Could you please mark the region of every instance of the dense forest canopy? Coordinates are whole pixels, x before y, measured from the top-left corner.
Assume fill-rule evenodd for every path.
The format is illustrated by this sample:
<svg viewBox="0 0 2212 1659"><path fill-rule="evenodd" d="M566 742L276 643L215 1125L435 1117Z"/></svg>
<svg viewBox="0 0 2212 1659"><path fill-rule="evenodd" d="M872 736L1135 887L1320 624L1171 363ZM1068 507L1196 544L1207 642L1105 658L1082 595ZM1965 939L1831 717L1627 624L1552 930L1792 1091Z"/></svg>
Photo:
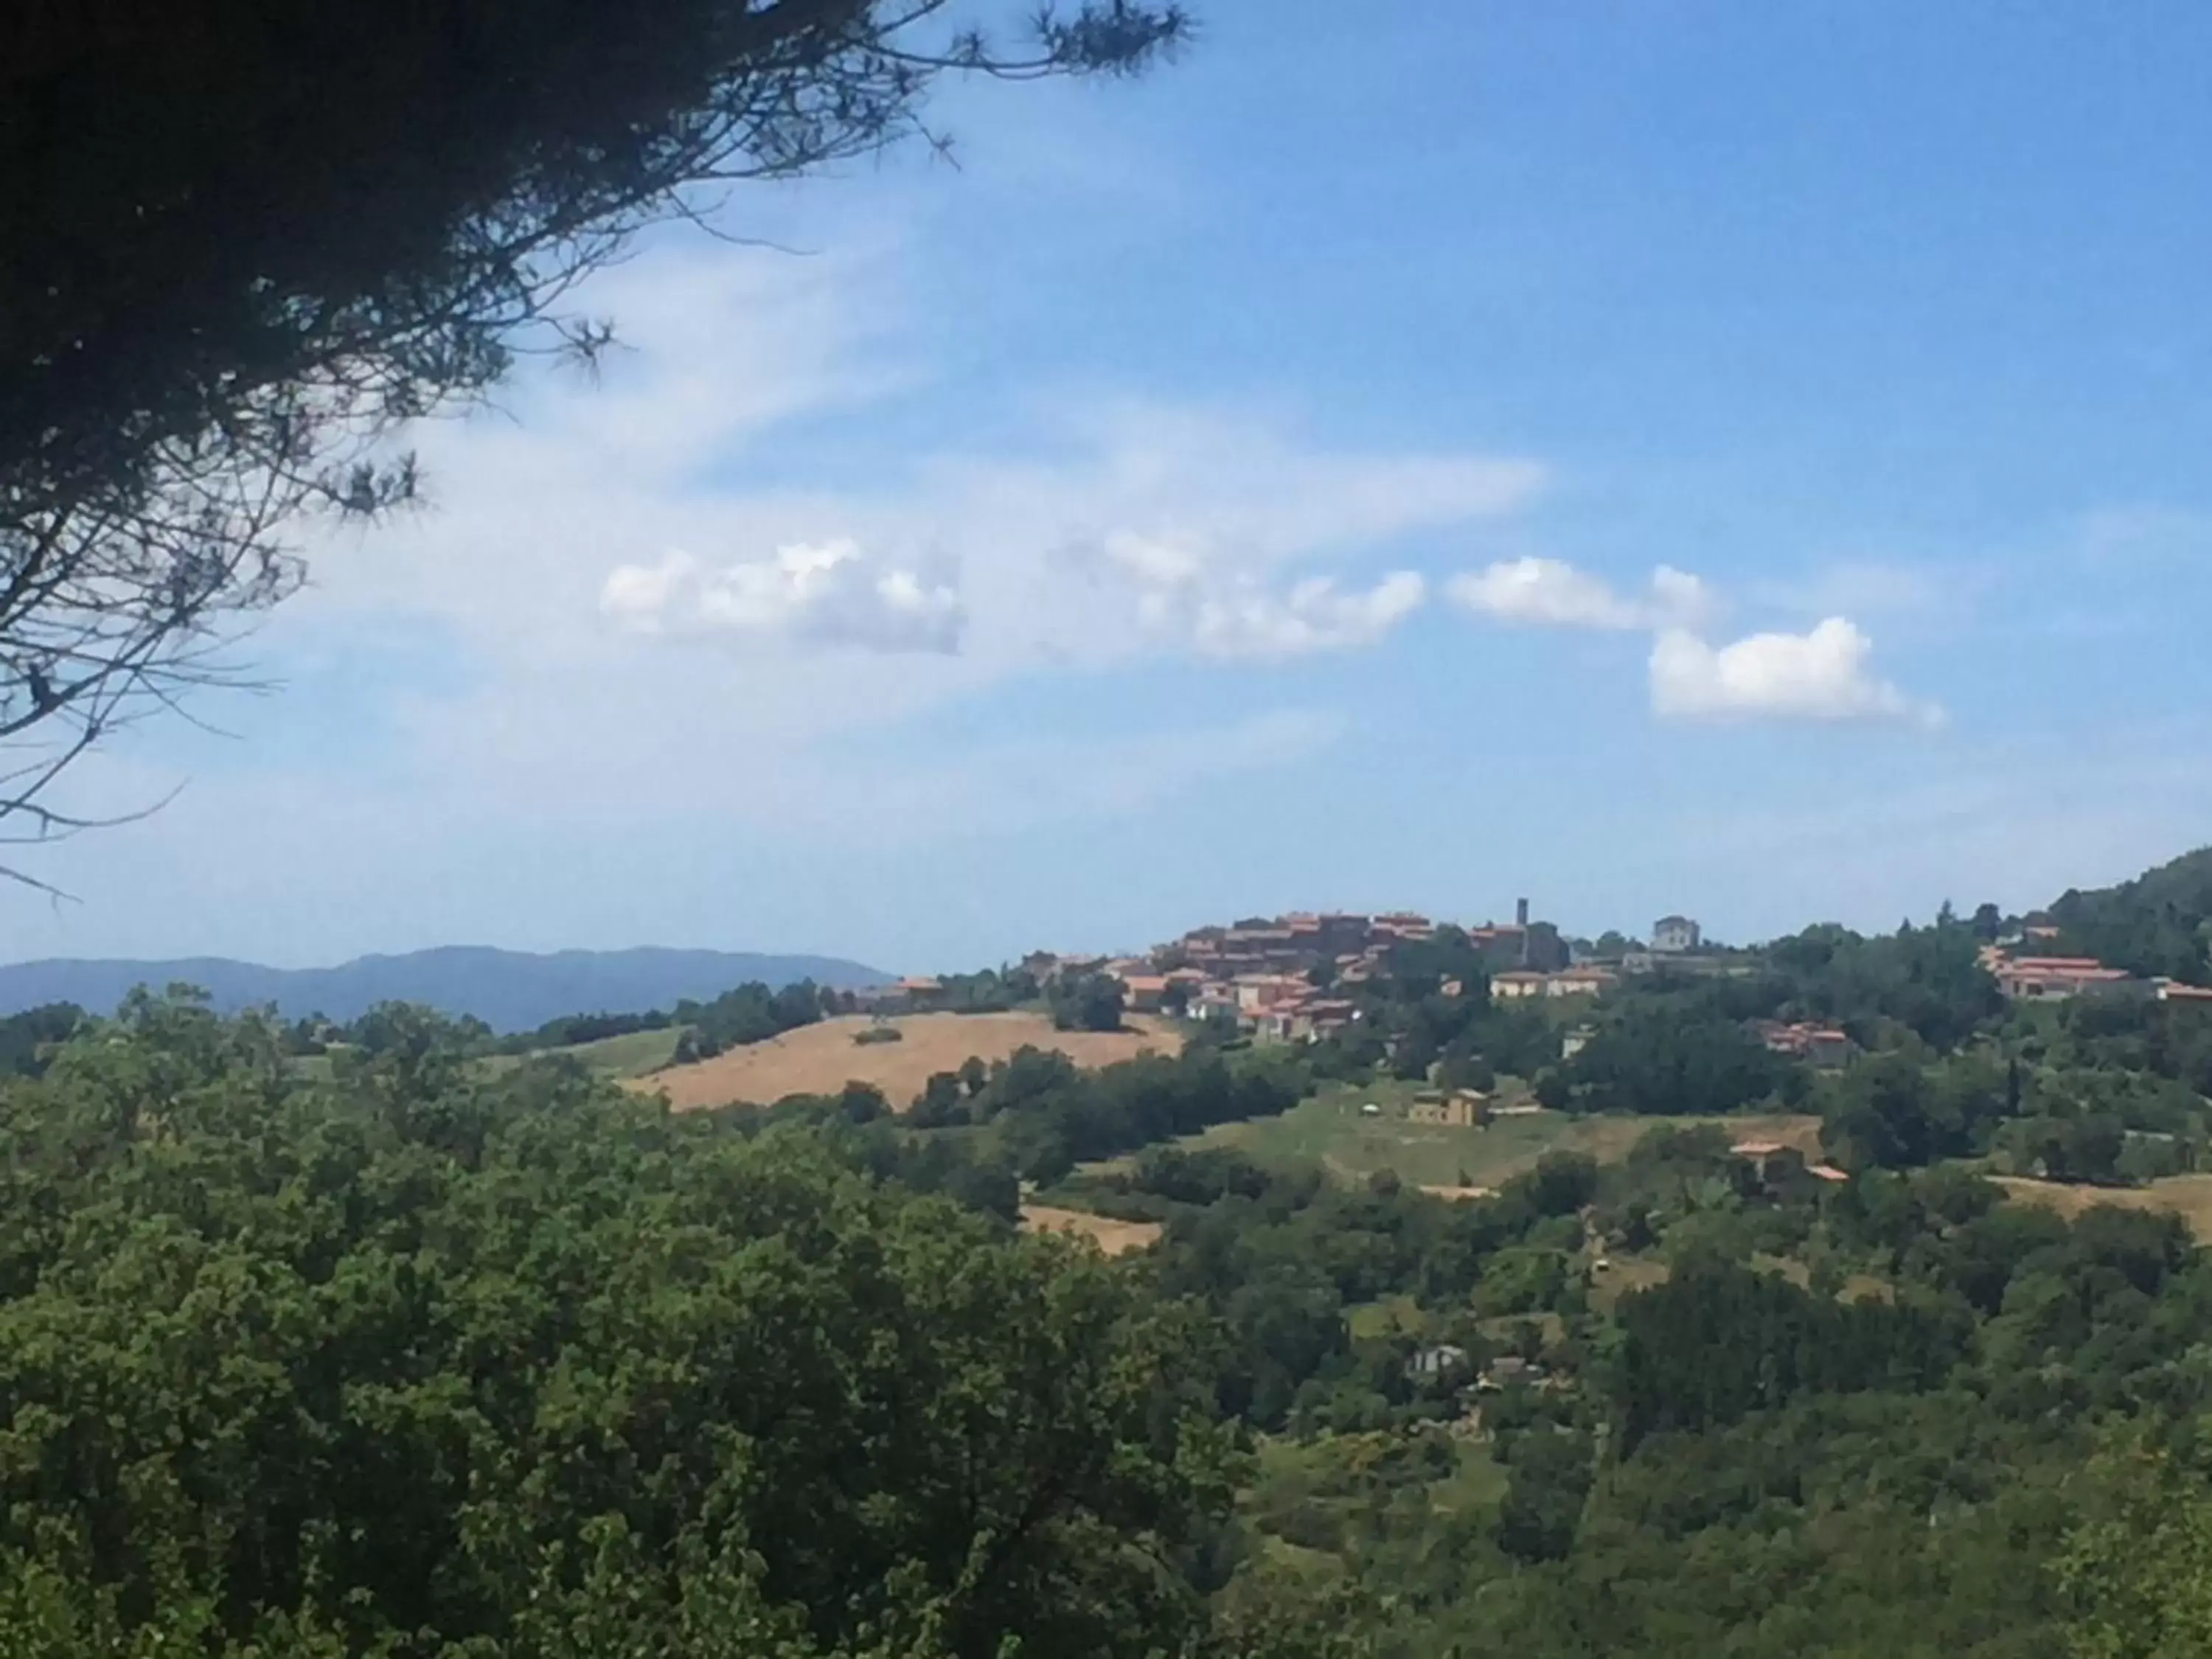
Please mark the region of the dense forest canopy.
<svg viewBox="0 0 2212 1659"><path fill-rule="evenodd" d="M2066 948L2147 975L2167 975L2197 984L2212 983L2212 847L2191 853L2113 888L2069 890L2051 908L2051 920L2060 927Z"/></svg>
<svg viewBox="0 0 2212 1659"><path fill-rule="evenodd" d="M551 1654L892 1652L1130 1654L1196 1643L1209 1626L1202 1589L1234 1474L1230 1437L1201 1409L1207 1340L1191 1314L1064 1245L1012 1236L995 1218L867 1179L822 1141L615 1097L557 1066L476 1079L437 1048L392 1055L327 1086L290 1082L274 1028L144 1000L0 1099L9 1153L0 1211L0 1623L11 1652L207 1651Z"/></svg>
<svg viewBox="0 0 2212 1659"><path fill-rule="evenodd" d="M2193 1563L2212 1498L2192 1426L2212 1403L2203 1358L2212 1268L2171 1218L2095 1210L2077 1224L2014 1205L1964 1169L1865 1174L1844 1188L1746 1168L1723 1130L1655 1128L1622 1164L1549 1155L1492 1198L1458 1202L1175 1142L1237 1113L1279 1111L1303 1085L1267 1054L1197 1050L1085 1073L1039 1054L958 1077L936 1119L898 1118L867 1091L687 1117L612 1090L559 1059L487 1071L467 1030L395 1009L385 1043L306 1075L272 1021L142 997L110 1020L70 1019L35 1078L1 1082L0 1636L24 1653L653 1655L1426 1655L1958 1654L2181 1653L2208 1628L2151 1595L2137 1556ZM1155 1249L1123 1263L1010 1227L1024 1164L1097 1208L1164 1223ZM1607 1252L1662 1271L1616 1285L1595 1264ZM2128 1495L2139 1467L2170 1501L2155 1512ZM2169 1645L2089 1646L2112 1630Z"/></svg>

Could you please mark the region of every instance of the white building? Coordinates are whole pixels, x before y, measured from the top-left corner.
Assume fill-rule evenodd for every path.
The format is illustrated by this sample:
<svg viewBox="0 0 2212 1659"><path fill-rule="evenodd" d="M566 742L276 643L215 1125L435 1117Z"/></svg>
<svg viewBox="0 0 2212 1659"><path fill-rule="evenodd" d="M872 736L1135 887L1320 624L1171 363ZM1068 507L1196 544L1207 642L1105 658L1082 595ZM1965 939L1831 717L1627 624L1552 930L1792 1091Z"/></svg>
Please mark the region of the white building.
<svg viewBox="0 0 2212 1659"><path fill-rule="evenodd" d="M1696 920L1678 915L1663 917L1654 924L1650 943L1651 951L1657 953L1677 954L1696 951L1701 945L1701 930Z"/></svg>

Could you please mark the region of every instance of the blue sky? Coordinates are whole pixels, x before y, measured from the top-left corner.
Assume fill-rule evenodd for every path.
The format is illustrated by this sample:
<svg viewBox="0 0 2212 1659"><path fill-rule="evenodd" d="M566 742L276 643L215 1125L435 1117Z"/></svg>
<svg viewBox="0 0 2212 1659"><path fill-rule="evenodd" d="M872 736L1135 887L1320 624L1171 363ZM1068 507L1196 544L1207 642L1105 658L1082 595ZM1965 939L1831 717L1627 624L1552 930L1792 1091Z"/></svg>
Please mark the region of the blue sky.
<svg viewBox="0 0 2212 1659"><path fill-rule="evenodd" d="M2211 605L2212 109L2201 94L2212 15L2196 5L1802 3L1392 4L1359 15L1301 0L1205 0L1200 41L1182 64L1138 85L946 88L934 114L959 140L957 170L916 151L727 200L718 223L795 254L665 231L579 299L629 342L600 380L526 375L490 414L418 433L436 506L397 527L313 543L316 586L240 648L281 690L198 705L228 736L149 726L77 779L79 805L118 811L184 789L156 815L21 860L80 902L0 892L0 956L224 953L295 965L440 943L825 950L899 969L967 966L1030 946L1139 945L1202 920L1309 905L1408 906L1480 921L1529 894L1540 913L1589 933L1681 908L1734 939L1834 918L1869 927L1985 898L2022 907L2212 841L2212 720L2202 682Z"/></svg>

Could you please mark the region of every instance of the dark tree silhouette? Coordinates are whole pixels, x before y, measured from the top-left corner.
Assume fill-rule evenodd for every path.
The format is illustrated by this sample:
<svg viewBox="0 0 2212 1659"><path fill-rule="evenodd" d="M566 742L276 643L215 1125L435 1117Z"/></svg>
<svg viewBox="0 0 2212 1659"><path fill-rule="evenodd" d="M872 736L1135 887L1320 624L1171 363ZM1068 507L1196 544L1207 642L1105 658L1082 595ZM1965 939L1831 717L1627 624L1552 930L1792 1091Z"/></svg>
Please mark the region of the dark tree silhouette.
<svg viewBox="0 0 2212 1659"><path fill-rule="evenodd" d="M117 726L234 673L214 653L245 618L285 599L303 574L283 529L313 510L373 516L414 498L414 465L377 447L398 423L486 392L524 353L599 351L610 325L565 312L562 296L650 221L702 216L721 185L790 177L914 137L944 144L922 115L931 83L946 71L1011 79L1139 71L1188 34L1180 9L1105 0L1031 16L1018 44L949 27L946 0L422 0L397 6L357 0L0 0L0 838L40 841L84 825L49 798L61 771Z"/></svg>

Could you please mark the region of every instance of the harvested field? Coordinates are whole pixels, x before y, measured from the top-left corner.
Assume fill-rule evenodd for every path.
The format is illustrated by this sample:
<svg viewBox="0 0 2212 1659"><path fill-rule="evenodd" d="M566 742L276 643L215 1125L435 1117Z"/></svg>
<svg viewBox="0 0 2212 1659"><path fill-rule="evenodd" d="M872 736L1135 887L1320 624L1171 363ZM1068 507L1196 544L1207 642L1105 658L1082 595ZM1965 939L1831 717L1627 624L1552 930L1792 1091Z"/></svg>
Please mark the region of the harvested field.
<svg viewBox="0 0 2212 1659"><path fill-rule="evenodd" d="M2160 1178L2136 1188L2112 1188L2063 1183L2020 1176L1991 1176L2010 1198L2052 1208L2069 1220L2098 1206L2143 1209L2180 1215L2199 1242L2212 1243L2212 1174L2191 1174Z"/></svg>
<svg viewBox="0 0 2212 1659"><path fill-rule="evenodd" d="M1088 1237L1097 1242L1105 1255L1114 1256L1148 1248L1164 1231L1158 1223L1122 1220L1080 1211L1044 1206L1024 1205L1020 1212L1022 1225L1030 1231L1067 1233Z"/></svg>
<svg viewBox="0 0 2212 1659"><path fill-rule="evenodd" d="M1059 1032L1042 1013L1012 1012L967 1015L940 1013L901 1016L886 1022L901 1031L901 1041L856 1044L854 1036L877 1024L868 1016L845 1016L799 1028L763 1042L736 1048L709 1060L661 1071L628 1086L664 1093L678 1109L716 1107L740 1102L767 1104L793 1094L835 1093L852 1080L879 1088L896 1109L906 1109L935 1072L957 1071L971 1055L989 1062L1006 1059L1024 1045L1060 1051L1082 1066L1098 1066L1146 1052L1175 1053L1182 1042L1170 1024L1143 1016L1131 1016L1121 1033Z"/></svg>

